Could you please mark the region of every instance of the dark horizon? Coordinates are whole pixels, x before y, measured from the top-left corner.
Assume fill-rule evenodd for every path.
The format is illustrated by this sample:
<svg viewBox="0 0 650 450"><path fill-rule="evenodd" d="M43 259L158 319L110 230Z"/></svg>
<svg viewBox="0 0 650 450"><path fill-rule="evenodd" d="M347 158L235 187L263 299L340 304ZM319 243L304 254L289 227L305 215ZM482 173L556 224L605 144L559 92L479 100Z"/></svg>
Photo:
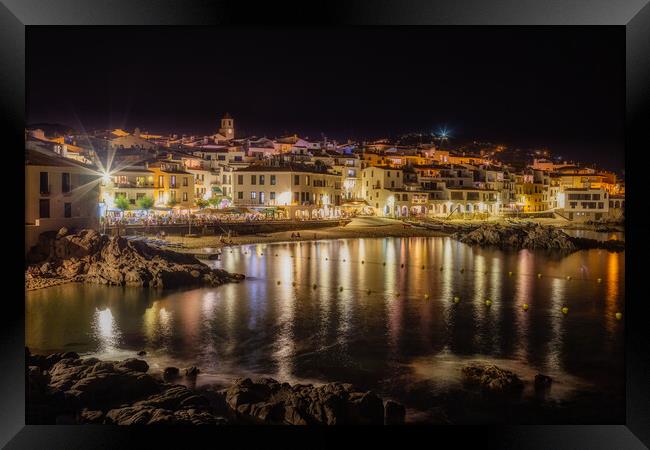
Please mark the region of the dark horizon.
<svg viewBox="0 0 650 450"><path fill-rule="evenodd" d="M77 129L121 128L163 133L210 134L217 130L220 117L227 111L235 118L236 137L251 135L273 137L288 133L317 138L367 140L413 132L428 133L447 127L455 141L479 140L523 148L548 148L555 155L591 163L619 172L624 168L625 38L623 27L465 27L266 29L262 28L108 27L87 28L29 27L27 34L27 123L61 123Z"/></svg>

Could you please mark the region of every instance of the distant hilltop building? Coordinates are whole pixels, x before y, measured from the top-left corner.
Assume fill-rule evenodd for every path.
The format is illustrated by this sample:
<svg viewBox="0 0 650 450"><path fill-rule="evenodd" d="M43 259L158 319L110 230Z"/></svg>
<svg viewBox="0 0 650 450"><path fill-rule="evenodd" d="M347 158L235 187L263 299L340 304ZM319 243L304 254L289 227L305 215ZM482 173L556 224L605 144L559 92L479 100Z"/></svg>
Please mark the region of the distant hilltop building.
<svg viewBox="0 0 650 450"><path fill-rule="evenodd" d="M214 137L216 141L229 141L234 139L234 119L229 115L231 114L226 113L221 120L221 126L218 131L218 132Z"/></svg>

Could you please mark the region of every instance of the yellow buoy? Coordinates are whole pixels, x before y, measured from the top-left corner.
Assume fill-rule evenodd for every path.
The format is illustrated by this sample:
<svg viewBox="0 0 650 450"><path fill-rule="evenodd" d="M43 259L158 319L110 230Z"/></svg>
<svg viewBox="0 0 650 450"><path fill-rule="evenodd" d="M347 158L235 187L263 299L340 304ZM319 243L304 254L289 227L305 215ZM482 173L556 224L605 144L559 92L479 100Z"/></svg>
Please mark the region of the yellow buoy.
<svg viewBox="0 0 650 450"><path fill-rule="evenodd" d="M453 299L454 303L458 303L460 300L458 296L455 296Z"/></svg>
<svg viewBox="0 0 650 450"><path fill-rule="evenodd" d="M524 305L523 303L523 310L526 311L529 309L529 305L525 303Z"/></svg>
<svg viewBox="0 0 650 450"><path fill-rule="evenodd" d="M598 283L602 283L602 278L598 278L597 281Z"/></svg>
<svg viewBox="0 0 650 450"><path fill-rule="evenodd" d="M512 270L511 272L510 270L508 273L509 276L512 276L513 274Z"/></svg>
<svg viewBox="0 0 650 450"><path fill-rule="evenodd" d="M428 294L424 294L424 298L427 299L429 298L429 295Z"/></svg>
<svg viewBox="0 0 650 450"><path fill-rule="evenodd" d="M541 278L542 276L541 272L540 274L539 272L537 275L538 278Z"/></svg>
<svg viewBox="0 0 650 450"><path fill-rule="evenodd" d="M567 276L566 278L567 280L571 280L571 276Z"/></svg>
<svg viewBox="0 0 650 450"><path fill-rule="evenodd" d="M568 306L567 308L566 306L561 309L561 310L564 315L568 314L569 308L568 310Z"/></svg>
<svg viewBox="0 0 650 450"><path fill-rule="evenodd" d="M487 307L491 306L492 302L490 299L487 299L485 302L486 306L489 306Z"/></svg>
<svg viewBox="0 0 650 450"><path fill-rule="evenodd" d="M617 312L615 315L615 316L617 320L621 320L623 315L622 314L621 312Z"/></svg>

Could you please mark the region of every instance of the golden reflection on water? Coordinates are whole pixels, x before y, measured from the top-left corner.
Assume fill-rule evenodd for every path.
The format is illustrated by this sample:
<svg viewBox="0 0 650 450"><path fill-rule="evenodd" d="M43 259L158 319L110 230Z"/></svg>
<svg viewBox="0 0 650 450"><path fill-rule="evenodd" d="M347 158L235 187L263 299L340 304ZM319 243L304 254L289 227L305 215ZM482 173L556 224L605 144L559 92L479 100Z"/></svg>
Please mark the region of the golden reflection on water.
<svg viewBox="0 0 650 450"><path fill-rule="evenodd" d="M107 353L115 350L119 346L121 334L110 308L107 307L101 311L98 307L95 311L93 325L93 337L99 344L98 353Z"/></svg>
<svg viewBox="0 0 650 450"><path fill-rule="evenodd" d="M432 358L437 363L475 357L513 360L534 370L579 371L583 360L586 365L612 357L616 342L620 342L622 321L617 321L614 314L623 307L623 254L583 252L560 258L536 252L504 252L488 249L475 249L447 238L385 238L253 245L224 252L223 261L209 262L216 267L248 275L245 281L212 288L150 294L151 300L143 298L143 291L126 291L119 288L63 286L27 295L27 342L37 348L66 348L90 352L109 349L142 350L184 358L215 371L258 371L288 380L309 376L342 381L377 382L418 358ZM559 312L564 304L569 304L571 312L566 318ZM582 350L587 344L596 347L598 352ZM531 306L527 313L522 309L524 302ZM569 273L575 277L571 282L564 279Z"/></svg>

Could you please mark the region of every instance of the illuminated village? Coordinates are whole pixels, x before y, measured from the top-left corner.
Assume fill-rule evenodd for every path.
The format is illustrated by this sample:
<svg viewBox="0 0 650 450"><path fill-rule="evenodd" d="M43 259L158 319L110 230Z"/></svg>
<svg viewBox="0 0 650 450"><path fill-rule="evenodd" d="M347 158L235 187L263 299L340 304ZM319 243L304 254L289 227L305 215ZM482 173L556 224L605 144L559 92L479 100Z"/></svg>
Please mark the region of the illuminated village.
<svg viewBox="0 0 650 450"><path fill-rule="evenodd" d="M47 135L40 129L26 130L26 223L29 248L41 232L67 226L95 228L112 224L137 225L153 220L156 225L202 217L206 220L275 220L326 221L360 214L403 219L486 219L502 217L556 217L571 222L622 221L624 208L624 184L614 173L551 157L548 151L510 151L504 146L475 143L471 149L454 149L446 132L433 133L428 144L407 145L386 141L341 143L290 136L277 138L237 138L234 118L227 114L222 117L217 133L209 136L166 136L118 129L81 135Z"/></svg>

